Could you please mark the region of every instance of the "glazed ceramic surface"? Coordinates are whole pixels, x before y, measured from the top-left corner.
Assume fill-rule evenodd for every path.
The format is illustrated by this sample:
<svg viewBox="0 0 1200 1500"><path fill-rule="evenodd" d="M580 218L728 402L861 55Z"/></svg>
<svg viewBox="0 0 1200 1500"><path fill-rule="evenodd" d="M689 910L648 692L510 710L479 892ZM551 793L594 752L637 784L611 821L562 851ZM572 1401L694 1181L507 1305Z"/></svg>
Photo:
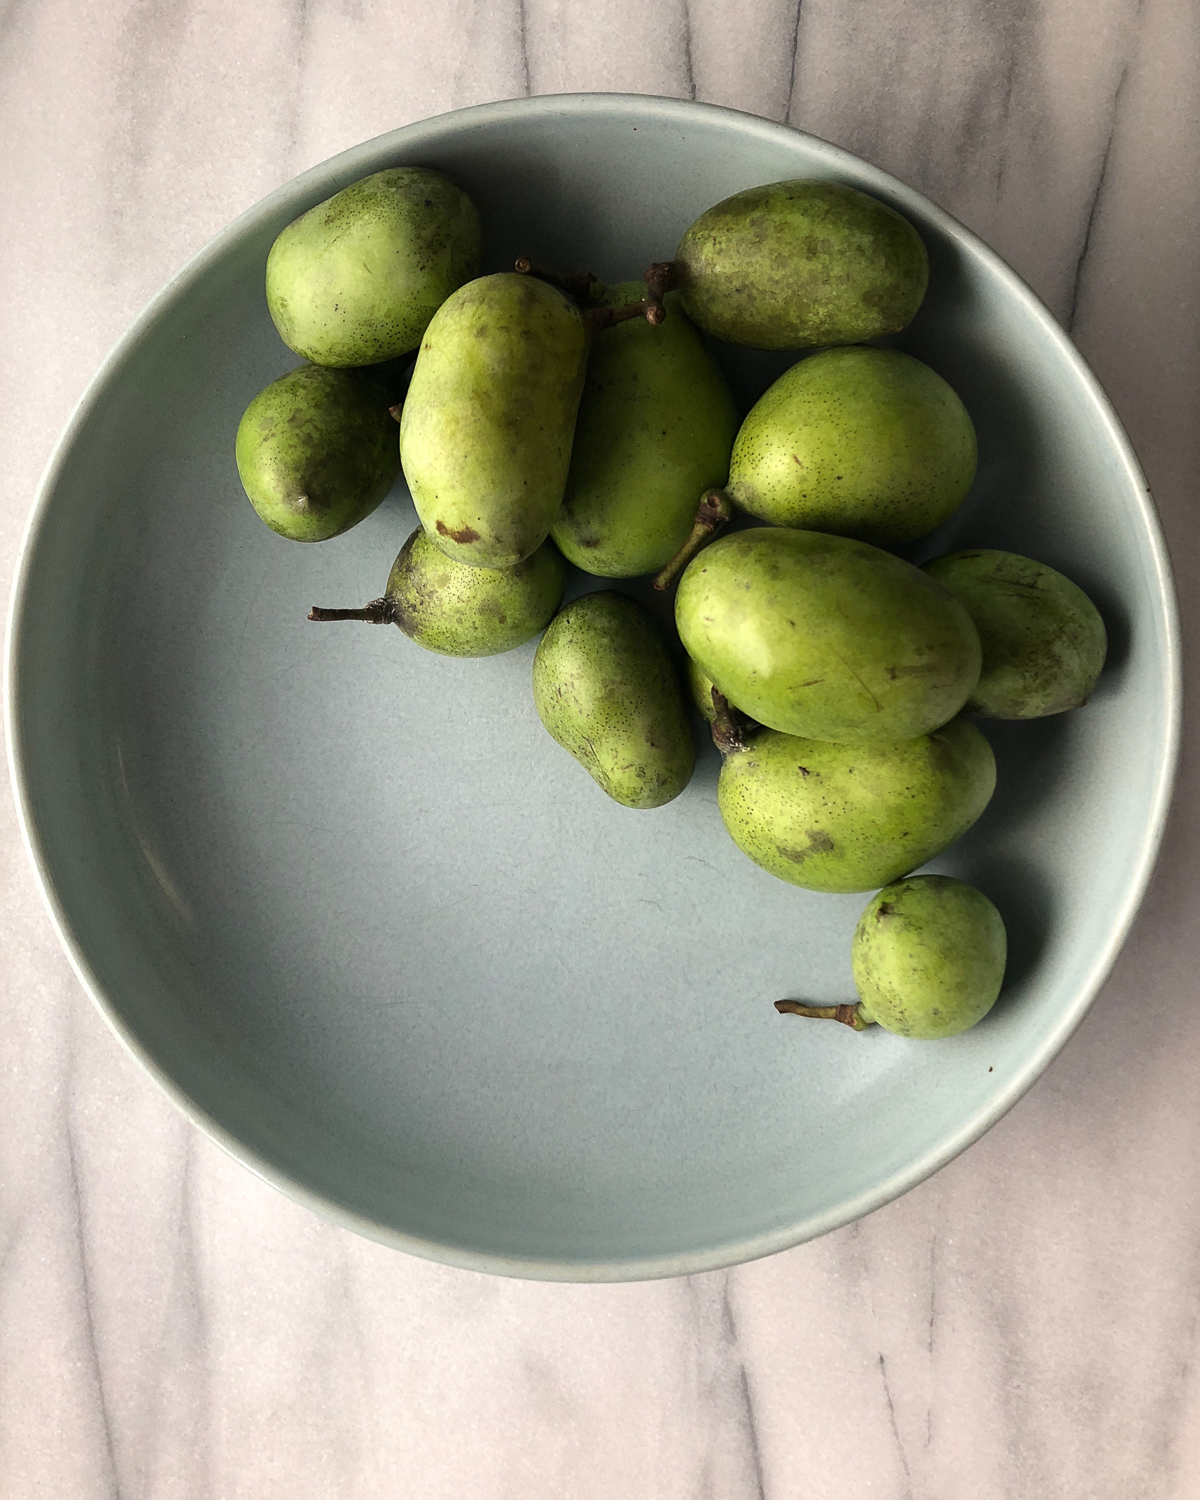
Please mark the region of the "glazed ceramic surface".
<svg viewBox="0 0 1200 1500"><path fill-rule="evenodd" d="M1047 311L993 253L912 190L820 140L734 112L680 102L598 95L531 99L461 111L371 141L298 178L228 228L152 303L93 382L52 460L23 554L10 637L9 710L13 766L26 832L59 929L82 979L118 1033L191 1117L259 1173L347 1225L398 1247L485 1271L584 1280L670 1275L757 1257L842 1224L897 1196L972 1142L1019 1097L1072 1032L1112 962L1142 892L1161 830L1177 741L1178 651L1169 576L1153 511L1128 444L1095 381ZM1087 710L1029 724L986 724L999 764L998 794L977 826L932 867L978 884L1010 926L1011 964L1001 1002L973 1032L935 1045L779 1018L770 1002L785 995L852 999L848 941L866 897L805 894L757 870L729 842L716 811L717 753L707 748L686 794L654 813L617 807L540 728L529 697L532 646L489 660L429 656L393 629L308 624L308 606L358 604L378 594L415 516L401 486L368 521L335 542L301 547L266 531L240 492L232 436L252 394L296 362L273 332L261 287L267 249L283 224L352 180L395 163L440 167L465 185L483 212L489 271L519 255L620 280L668 254L699 211L739 188L795 175L831 177L877 194L913 219L931 251L931 293L898 345L932 364L964 398L980 433L980 474L963 512L912 556L979 544L1029 553L1068 574L1096 599L1111 633L1110 663ZM745 408L791 359L728 349L720 354Z"/></svg>

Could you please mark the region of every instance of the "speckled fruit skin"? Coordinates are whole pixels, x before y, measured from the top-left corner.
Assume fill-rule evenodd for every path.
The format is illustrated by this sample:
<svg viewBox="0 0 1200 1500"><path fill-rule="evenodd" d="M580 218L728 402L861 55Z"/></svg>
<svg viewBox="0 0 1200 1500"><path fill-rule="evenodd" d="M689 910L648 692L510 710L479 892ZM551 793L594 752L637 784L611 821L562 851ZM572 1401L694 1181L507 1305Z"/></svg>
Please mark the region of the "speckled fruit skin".
<svg viewBox="0 0 1200 1500"><path fill-rule="evenodd" d="M467 566L448 558L419 527L407 540L390 571L386 592L396 625L423 648L439 654L461 657L482 657L500 654L531 640L550 622L562 600L566 578L566 564L551 543L545 543L526 559L508 569L490 569Z"/></svg>
<svg viewBox="0 0 1200 1500"><path fill-rule="evenodd" d="M891 881L935 857L974 823L990 800L995 786L995 760L985 736L969 721L956 720L929 735L887 744L841 745L764 731L725 759L718 782L718 805L726 828L740 849L770 874L805 889L842 893L870 890Z"/></svg>
<svg viewBox="0 0 1200 1500"><path fill-rule="evenodd" d="M236 431L235 456L241 482L258 515L277 533L292 540L307 542L327 540L349 529L374 511L400 474L395 423L388 410L388 397L368 372L342 371L304 364L267 386L249 404Z"/></svg>
<svg viewBox="0 0 1200 1500"><path fill-rule="evenodd" d="M833 533L892 548L916 539L947 520L964 501L976 473L977 447L972 421L956 393L933 369L908 355L894 350L854 346L820 351L790 368L766 392L747 415L734 445L727 492L742 509L772 524Z"/></svg>
<svg viewBox="0 0 1200 1500"><path fill-rule="evenodd" d="M965 1031L987 1015L1001 992L1008 946L1004 923L994 904L976 888L947 876L927 875L900 881L881 890L863 912L852 941L852 969L864 1016L897 1035L917 1039L942 1039Z"/></svg>
<svg viewBox="0 0 1200 1500"><path fill-rule="evenodd" d="M567 559L590 574L605 577L629 577L656 572L677 552L690 533L699 495L707 488L724 485L740 417L727 384L700 337L671 296L667 321L656 327L639 318L598 333L592 343L563 504L551 532ZM638 281L609 287L603 301L613 307L641 300L646 286Z"/></svg>
<svg viewBox="0 0 1200 1500"><path fill-rule="evenodd" d="M442 551L464 564L491 568L510 567L531 554L546 539L562 501L569 466L575 420L585 373L586 341L583 319L576 305L559 290L531 277L503 272L468 283L445 302L426 329L403 410L400 431L401 461L421 523Z"/></svg>
<svg viewBox="0 0 1200 1500"><path fill-rule="evenodd" d="M275 240L266 263L266 292L269 311L281 338L290 348L315 363L337 367L363 366L384 361L414 350L435 311L453 291L478 272L482 232L478 213L468 196L437 171L400 166L372 174L322 202L287 226Z"/></svg>
<svg viewBox="0 0 1200 1500"><path fill-rule="evenodd" d="M831 741L893 741L927 733L955 716L979 677L980 650L977 632L963 607L917 568L869 544L816 532L760 527L719 538L696 557L682 575L676 601L676 624L687 653L738 708L759 722L789 734Z"/></svg>
<svg viewBox="0 0 1200 1500"><path fill-rule="evenodd" d="M1016 554L988 549L949 554L925 564L925 571L964 605L975 623L982 645L981 675L966 705L972 711L989 718L1030 719L1066 711L1086 705L1104 666L1108 641L1103 620L1087 595L1071 581L1048 566Z"/></svg>
<svg viewBox="0 0 1200 1500"><path fill-rule="evenodd" d="M731 343L766 349L796 349L828 344L856 343L901 330L910 322L923 300L928 280L928 256L916 229L896 211L857 189L827 181L791 180L743 190L706 211L686 232L674 258L682 273L682 302L687 313L702 329Z"/></svg>
<svg viewBox="0 0 1200 1500"><path fill-rule="evenodd" d="M693 736L679 681L659 629L648 612L628 595L603 590L577 598L556 616L540 641L533 666L533 698L538 715L548 732L582 764L608 795L627 808L655 809L680 795L692 777L695 754Z"/></svg>

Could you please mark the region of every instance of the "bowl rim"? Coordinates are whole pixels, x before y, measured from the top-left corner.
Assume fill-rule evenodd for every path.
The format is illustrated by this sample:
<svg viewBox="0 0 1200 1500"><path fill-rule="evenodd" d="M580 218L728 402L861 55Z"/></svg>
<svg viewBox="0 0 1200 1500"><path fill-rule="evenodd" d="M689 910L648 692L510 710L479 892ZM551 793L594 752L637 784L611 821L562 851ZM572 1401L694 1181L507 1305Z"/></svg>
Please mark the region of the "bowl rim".
<svg viewBox="0 0 1200 1500"><path fill-rule="evenodd" d="M124 1049L193 1125L251 1171L295 1201L359 1235L417 1256L459 1268L526 1279L584 1283L649 1280L722 1269L777 1253L844 1226L893 1201L931 1176L986 1133L1031 1088L1079 1025L1116 961L1150 882L1169 813L1180 747L1182 671L1178 607L1166 543L1148 486L1128 438L1104 389L1070 337L1027 283L981 239L920 192L852 153L794 127L730 107L663 96L622 93L567 93L525 96L452 110L397 128L336 154L284 183L231 221L181 267L137 315L90 378L51 452L20 542L9 606L4 671L4 714L9 772L20 834L53 927L80 984ZM989 266L1071 367L1101 421L1136 501L1153 565L1149 579L1161 633L1164 733L1154 770L1151 811L1125 891L1104 945L1096 952L1072 1003L994 1100L968 1117L952 1135L867 1191L789 1226L687 1252L590 1261L499 1254L433 1240L382 1225L318 1191L240 1140L184 1089L151 1053L105 991L70 923L28 796L29 754L24 741L21 660L26 635L25 606L34 555L50 517L52 499L79 433L132 350L176 298L206 273L245 230L273 217L288 203L386 151L410 148L454 125L481 128L520 116L611 115L616 109L683 127L699 113L733 122L739 131L776 141L801 135L831 169L850 168L900 200L914 201L930 222Z"/></svg>

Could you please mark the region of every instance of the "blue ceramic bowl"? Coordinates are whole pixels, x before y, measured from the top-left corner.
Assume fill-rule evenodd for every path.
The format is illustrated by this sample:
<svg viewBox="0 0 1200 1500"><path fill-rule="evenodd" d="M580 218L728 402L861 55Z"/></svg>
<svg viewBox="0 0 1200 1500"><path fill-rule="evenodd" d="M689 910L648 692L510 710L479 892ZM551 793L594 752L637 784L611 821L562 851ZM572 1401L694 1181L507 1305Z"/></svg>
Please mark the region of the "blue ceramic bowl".
<svg viewBox="0 0 1200 1500"><path fill-rule="evenodd" d="M233 223L152 302L94 379L51 461L22 553L9 640L8 712L13 774L26 835L57 928L82 982L122 1041L194 1122L271 1183L362 1234L451 1264L528 1277L620 1280L699 1271L770 1253L845 1223L898 1196L976 1139L1022 1095L1075 1028L1112 963L1141 897L1162 831L1178 737L1178 641L1168 565L1150 498L1122 430L1087 366L1039 301L989 249L918 194L840 150L781 126L718 108L650 98L594 95L529 99L471 109L398 130L304 174ZM241 493L232 442L242 409L260 387L296 362L275 335L263 301L263 265L274 235L296 215L358 177L396 163L431 164L454 175L481 205L490 270L522 254L617 281L672 253L683 229L706 207L745 186L796 176L836 177L882 197L916 223L932 255L930 296L899 344L932 364L961 392L980 432L980 477L962 513L923 549L993 545L1044 559L1083 585L1105 614L1113 649L1097 694L1086 710L1028 724L989 724L1000 784L985 817L934 866L971 880L998 902L1012 934L1009 979L993 1014L963 1037L926 1045L777 1016L778 996L852 999L848 941L866 897L810 895L778 882L745 860L725 835L715 807L716 753L708 750L687 793L654 813L617 807L541 729L530 702L531 646L496 659L458 661L427 655L397 631L306 624L308 606L360 603L377 594L415 518L402 488L349 535L314 548L288 543L263 528ZM730 350L722 357L746 405L789 360Z"/></svg>

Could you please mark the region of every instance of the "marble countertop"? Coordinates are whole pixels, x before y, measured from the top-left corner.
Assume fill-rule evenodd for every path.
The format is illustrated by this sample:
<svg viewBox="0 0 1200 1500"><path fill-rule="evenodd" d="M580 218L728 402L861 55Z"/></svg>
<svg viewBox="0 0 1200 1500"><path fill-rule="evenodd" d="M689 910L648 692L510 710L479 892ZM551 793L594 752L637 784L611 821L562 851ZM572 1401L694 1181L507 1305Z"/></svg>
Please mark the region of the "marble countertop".
<svg viewBox="0 0 1200 1500"><path fill-rule="evenodd" d="M1200 961L1200 783L1188 725L1173 817L1152 889L1111 980L1062 1056L1018 1107L967 1154L897 1203L815 1243L733 1271L636 1286L562 1286L504 1281L409 1259L325 1223L257 1180L189 1126L120 1049L83 995L50 929L5 791L0 814L3 931L0 1045L0 1498L173 1497L470 1500L846 1500L1183 1500L1200 1495L1200 1018L1194 980ZM614 90L702 98L789 122L857 152L932 196L1008 257L1071 330L1124 419L1157 499L1180 583L1185 639L1195 641L1200 360L1200 7L1190 0L671 0L518 0L509 4L364 0L109 0L12 0L0 13L0 343L0 549L6 577L51 443L107 349L158 286L230 219L294 174L355 142L452 107L531 92Z"/></svg>

